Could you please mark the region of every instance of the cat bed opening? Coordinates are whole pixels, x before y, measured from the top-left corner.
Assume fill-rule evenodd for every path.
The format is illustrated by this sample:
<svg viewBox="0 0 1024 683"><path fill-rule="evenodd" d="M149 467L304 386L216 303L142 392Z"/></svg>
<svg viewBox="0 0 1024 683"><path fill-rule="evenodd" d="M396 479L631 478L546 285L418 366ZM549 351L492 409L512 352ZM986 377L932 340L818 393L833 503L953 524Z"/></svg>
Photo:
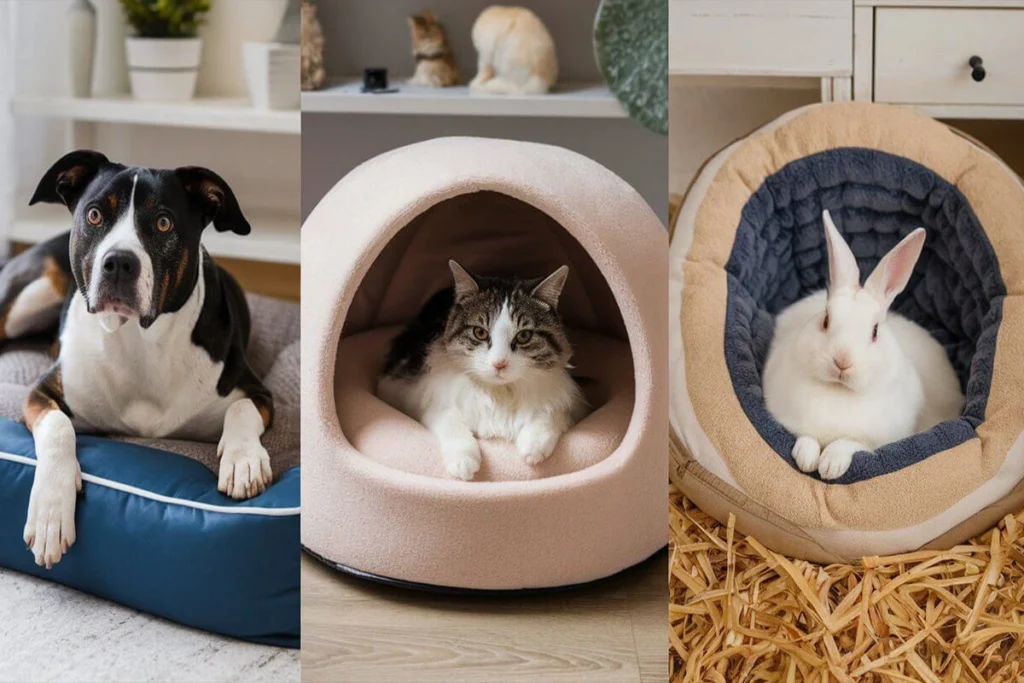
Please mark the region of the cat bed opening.
<svg viewBox="0 0 1024 683"><path fill-rule="evenodd" d="M662 497L667 453L664 374L665 294L656 277L664 270L665 230L634 189L595 162L557 147L498 140L447 137L396 150L365 163L341 180L311 214L303 227L303 326L313 337L303 350L303 431L305 464L314 463L304 480L303 545L323 560L361 573L404 582L470 589L542 588L580 583L610 575L645 559L665 544ZM480 274L539 277L567 264L571 272L558 306L573 346L572 373L579 380L593 412L562 436L553 454L537 467L525 464L508 442L481 440L482 469L471 483L449 478L435 438L424 426L375 397L375 385L391 340L433 293L451 284L449 258Z"/></svg>
<svg viewBox="0 0 1024 683"><path fill-rule="evenodd" d="M907 109L859 103L814 105L786 115L714 156L695 180L680 212L670 256L670 360L672 381L673 477L691 499L723 521L735 512L739 528L786 554L824 562L851 561L861 556L951 546L978 533L1024 504L1024 450L1019 439L1024 429L1024 403L1018 390L1024 370L1012 348L1022 312L1015 294L1024 284L1024 263L1013 234L1024 206L1024 188L1017 177L989 151L944 125ZM795 439L764 407L761 376L774 331L774 317L789 304L826 286L828 264L821 221L821 210L828 209L866 274L904 236L920 225L928 231L925 247L910 283L892 308L926 328L945 348L968 399L961 417L869 453L858 453L846 474L830 483L799 471L790 455Z"/></svg>
<svg viewBox="0 0 1024 683"><path fill-rule="evenodd" d="M425 427L377 398L375 384L391 340L435 292L452 284L447 260L454 259L476 274L542 278L562 265L569 265L569 276L558 307L573 348L572 373L585 393L591 413L562 437L554 453L539 465L528 465L508 442L490 439L481 441L482 465L473 481L531 480L584 469L612 453L619 444L632 414L634 387L632 356L621 315L607 284L591 258L573 237L541 210L512 197L494 191L480 191L443 200L417 216L392 239L376 259L357 289L339 341L338 356L347 360L336 367L335 396L342 433L362 454L404 471L447 478L437 440ZM405 447L412 438L419 442L416 450Z"/></svg>

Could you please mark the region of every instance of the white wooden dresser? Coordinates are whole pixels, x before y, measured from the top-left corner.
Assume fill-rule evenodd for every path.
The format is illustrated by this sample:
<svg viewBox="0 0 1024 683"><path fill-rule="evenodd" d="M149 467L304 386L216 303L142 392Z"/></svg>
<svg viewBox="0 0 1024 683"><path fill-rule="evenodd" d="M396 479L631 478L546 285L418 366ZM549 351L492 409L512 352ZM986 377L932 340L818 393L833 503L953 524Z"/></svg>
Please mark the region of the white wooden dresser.
<svg viewBox="0 0 1024 683"><path fill-rule="evenodd" d="M670 0L669 74L704 79L726 79L734 85L745 81L789 87L813 79L820 82L822 101L857 100L913 105L938 118L969 118L1024 119L1024 0Z"/></svg>

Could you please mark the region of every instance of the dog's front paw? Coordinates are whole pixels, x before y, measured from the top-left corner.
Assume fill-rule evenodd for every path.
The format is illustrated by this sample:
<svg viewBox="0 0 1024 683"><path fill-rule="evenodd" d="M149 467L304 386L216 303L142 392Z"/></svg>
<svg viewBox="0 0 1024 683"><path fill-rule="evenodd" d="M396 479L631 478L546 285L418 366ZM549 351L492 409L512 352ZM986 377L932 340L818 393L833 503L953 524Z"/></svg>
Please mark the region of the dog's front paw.
<svg viewBox="0 0 1024 683"><path fill-rule="evenodd" d="M247 499L263 493L272 481L272 472L268 453L257 438L228 442L221 441L218 451L220 459L218 483L218 490L234 499Z"/></svg>
<svg viewBox="0 0 1024 683"><path fill-rule="evenodd" d="M559 438L560 434L549 426L540 424L530 424L521 430L516 440L517 453L530 465L536 465L544 461L554 450Z"/></svg>
<svg viewBox="0 0 1024 683"><path fill-rule="evenodd" d="M78 461L73 455L52 456L38 463L30 495L27 519L23 535L24 541L33 554L36 564L51 569L53 565L58 563L76 540L75 518L76 498L82 487L81 473Z"/></svg>
<svg viewBox="0 0 1024 683"><path fill-rule="evenodd" d="M446 470L453 477L466 481L471 481L480 468L481 462L481 456L479 446L474 438L445 444L443 448L443 454Z"/></svg>
<svg viewBox="0 0 1024 683"><path fill-rule="evenodd" d="M802 436L797 439L792 451L792 456L798 467L801 471L807 473L812 472L818 469L821 453L821 447L818 441L812 437L806 436Z"/></svg>
<svg viewBox="0 0 1024 683"><path fill-rule="evenodd" d="M846 439L840 439L831 443L822 451L818 466L819 475L826 480L836 479L844 475L851 465L853 456L858 451L870 451L870 448L858 442Z"/></svg>

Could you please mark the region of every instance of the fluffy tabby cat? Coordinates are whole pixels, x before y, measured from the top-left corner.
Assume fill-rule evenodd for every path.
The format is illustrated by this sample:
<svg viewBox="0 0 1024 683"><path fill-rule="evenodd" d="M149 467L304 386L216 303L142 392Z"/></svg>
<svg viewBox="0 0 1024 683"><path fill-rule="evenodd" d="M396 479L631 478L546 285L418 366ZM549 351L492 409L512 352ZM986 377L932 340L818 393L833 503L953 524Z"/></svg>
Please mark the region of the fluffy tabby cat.
<svg viewBox="0 0 1024 683"><path fill-rule="evenodd" d="M529 280L474 276L454 261L449 261L455 285L435 294L411 323L394 339L377 389L380 398L427 426L438 438L448 474L464 480L471 480L480 467L481 456L477 438L499 438L514 442L518 454L529 464L538 464L550 455L562 434L585 414L586 404L579 388L568 372L571 350L556 307L569 271L564 265L546 278Z"/></svg>
<svg viewBox="0 0 1024 683"><path fill-rule="evenodd" d="M461 79L455 65L454 57L444 29L431 10L426 10L420 14L408 16L408 21L411 33L412 53L417 65L413 77L408 81L409 85L433 87L446 87L458 85Z"/></svg>
<svg viewBox="0 0 1024 683"><path fill-rule="evenodd" d="M473 90L498 94L543 94L550 90L557 80L558 65L553 38L541 19L529 9L496 5L485 9L476 20L472 29L472 41L478 54L478 72L469 87Z"/></svg>

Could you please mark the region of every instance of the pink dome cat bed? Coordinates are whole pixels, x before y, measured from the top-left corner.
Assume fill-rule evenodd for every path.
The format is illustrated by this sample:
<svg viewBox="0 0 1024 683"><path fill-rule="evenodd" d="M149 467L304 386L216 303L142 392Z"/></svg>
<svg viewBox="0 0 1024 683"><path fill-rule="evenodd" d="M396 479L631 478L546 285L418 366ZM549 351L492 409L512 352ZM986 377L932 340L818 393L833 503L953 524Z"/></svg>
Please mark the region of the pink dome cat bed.
<svg viewBox="0 0 1024 683"><path fill-rule="evenodd" d="M658 218L633 188L596 162L564 149L530 143L474 138L441 138L395 150L364 163L341 180L310 214L303 227L303 339L302 344L303 544L311 553L342 570L388 581L462 589L501 590L566 586L606 577L645 559L666 544L664 500L667 458L666 277L667 236ZM567 263L570 275L558 306L574 350L572 371L594 410L561 437L553 454L538 466L527 465L508 442L480 441L483 463L474 481L453 480L445 471L435 437L423 426L380 400L373 391L391 339L433 293L451 284L450 258L476 273L536 278Z"/></svg>

